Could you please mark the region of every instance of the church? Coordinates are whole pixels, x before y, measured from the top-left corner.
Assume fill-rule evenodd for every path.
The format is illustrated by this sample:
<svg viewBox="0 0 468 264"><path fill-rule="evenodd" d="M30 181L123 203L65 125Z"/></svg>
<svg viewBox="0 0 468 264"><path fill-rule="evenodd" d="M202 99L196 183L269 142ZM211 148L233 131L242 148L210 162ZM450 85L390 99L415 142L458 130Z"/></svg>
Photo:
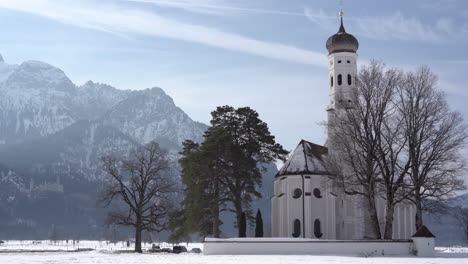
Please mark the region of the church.
<svg viewBox="0 0 468 264"><path fill-rule="evenodd" d="M332 143L323 146L302 140L277 174L274 180L274 194L271 199L272 207L272 237L283 237L334 240L358 240L372 238L371 228L364 198L358 195L346 195L344 191L330 183L332 178L325 165L325 159L333 149ZM338 109L338 103L345 99L347 103L351 103L357 92L354 81L357 74L357 65L359 42L354 36L346 32L343 22L343 12L340 12L341 20L339 31L328 39L326 46L329 53L328 57L329 73L329 96L328 119L333 118L333 112ZM393 239L409 239L415 232L415 206L411 204L400 203L395 208L393 228ZM385 223L385 199L378 197L376 199L379 222L382 231Z"/></svg>

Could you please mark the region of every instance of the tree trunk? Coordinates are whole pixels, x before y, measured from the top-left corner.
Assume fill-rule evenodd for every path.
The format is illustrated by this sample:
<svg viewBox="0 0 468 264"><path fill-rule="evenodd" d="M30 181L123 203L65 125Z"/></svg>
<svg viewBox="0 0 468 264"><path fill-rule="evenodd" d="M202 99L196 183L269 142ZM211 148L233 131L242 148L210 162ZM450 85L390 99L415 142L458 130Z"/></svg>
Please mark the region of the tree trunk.
<svg viewBox="0 0 468 264"><path fill-rule="evenodd" d="M219 206L218 202L216 202L212 210L213 218L213 225L212 230L214 239L215 238L219 238L220 237L219 222L220 224L219 215Z"/></svg>
<svg viewBox="0 0 468 264"><path fill-rule="evenodd" d="M136 229L135 238L135 248L134 252L141 253L142 253L142 244L141 246L142 238L142 230L141 228L142 222L140 217L137 217L137 221L135 231Z"/></svg>
<svg viewBox="0 0 468 264"><path fill-rule="evenodd" d="M219 207L219 198L220 200L219 193L219 182L218 177L215 177L214 181L214 200L215 198L214 204L212 209L213 221L212 233L214 238L219 238L220 236L219 224L220 222L219 216L220 212Z"/></svg>
<svg viewBox="0 0 468 264"><path fill-rule="evenodd" d="M247 226L246 221L246 214L244 213L242 213L240 225L239 223L239 237L244 237L242 238L246 237L246 230Z"/></svg>
<svg viewBox="0 0 468 264"><path fill-rule="evenodd" d="M414 200L415 198L416 213L415 218L416 230L419 230L423 224L422 213L422 203L420 195L420 191L419 188L415 190L415 195Z"/></svg>
<svg viewBox="0 0 468 264"><path fill-rule="evenodd" d="M240 232L242 231L240 227L242 220L243 207L242 206L242 200L240 197L236 197L235 201L234 206L236 210L237 227L238 231L238 237L241 237L242 233Z"/></svg>
<svg viewBox="0 0 468 264"><path fill-rule="evenodd" d="M384 239L392 239L393 235L393 222L394 208L393 199L390 194L389 196L387 193L387 213L385 222Z"/></svg>
<svg viewBox="0 0 468 264"><path fill-rule="evenodd" d="M371 191L367 197L369 208L369 215L371 222L371 226L374 238L375 239L380 239L382 238L379 221L377 211L376 205L375 196Z"/></svg>

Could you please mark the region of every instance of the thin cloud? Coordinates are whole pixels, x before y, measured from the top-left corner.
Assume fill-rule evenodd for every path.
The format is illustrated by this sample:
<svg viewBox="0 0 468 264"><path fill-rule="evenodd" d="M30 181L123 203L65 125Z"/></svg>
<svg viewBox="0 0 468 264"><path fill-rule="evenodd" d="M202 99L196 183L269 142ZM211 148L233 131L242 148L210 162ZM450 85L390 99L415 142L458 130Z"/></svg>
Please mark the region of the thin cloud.
<svg viewBox="0 0 468 264"><path fill-rule="evenodd" d="M326 61L323 54L289 45L252 39L241 35L224 31L216 28L181 22L141 9L129 9L128 7L116 4L101 5L96 1L79 1L61 0L60 2L51 0L0 0L0 7L8 8L41 16L67 24L118 34L133 33L191 42L233 51L286 61L314 65L322 67L326 66Z"/></svg>
<svg viewBox="0 0 468 264"><path fill-rule="evenodd" d="M354 33L364 36L371 39L386 40L396 39L401 40L430 41L433 42L437 42L443 39L444 32L440 30L435 26L422 23L421 21L414 17L406 17L400 12L396 12L390 16L368 17L345 17L348 28L352 28ZM331 16L327 14L321 9L313 9L307 8L305 11L306 16L313 22L329 30L331 29L331 20L336 20L337 16ZM335 23L332 24L336 27ZM441 24L440 26L445 26Z"/></svg>
<svg viewBox="0 0 468 264"><path fill-rule="evenodd" d="M232 1L230 1L230 6L227 1L219 0L126 0L130 2L146 3L164 7L168 7L182 9L192 12L208 14L215 15L223 15L229 12L229 13L236 12L262 14L274 15L297 16L304 16L304 14L300 12L291 12L285 11L264 9L243 7L237 6L232 5Z"/></svg>

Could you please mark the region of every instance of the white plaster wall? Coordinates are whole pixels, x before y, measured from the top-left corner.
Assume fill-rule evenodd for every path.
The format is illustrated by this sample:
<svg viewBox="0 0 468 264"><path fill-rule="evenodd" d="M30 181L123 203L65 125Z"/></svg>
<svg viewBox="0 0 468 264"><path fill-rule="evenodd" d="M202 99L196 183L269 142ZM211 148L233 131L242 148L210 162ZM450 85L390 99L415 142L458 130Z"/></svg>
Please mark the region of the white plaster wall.
<svg viewBox="0 0 468 264"><path fill-rule="evenodd" d="M279 236L278 231L278 222L279 218L278 205L278 198L275 196L274 195L271 199L272 206L271 215L271 231L272 237L276 237ZM275 184L276 186L276 181Z"/></svg>
<svg viewBox="0 0 468 264"><path fill-rule="evenodd" d="M298 218L301 222L301 237L310 238L316 238L314 232L314 223L315 219L319 219L321 223L322 239L336 239L336 232L335 227L336 223L335 214L335 196L330 193L330 189L328 185L328 177L324 175L292 175L276 179L274 183L275 193L271 200L272 204L272 237L291 237L294 231L293 221ZM293 199L293 193L296 188L303 190L302 198ZM322 198L316 198L313 193L314 188L318 188L321 192ZM304 188L302 185L304 179Z"/></svg>
<svg viewBox="0 0 468 264"><path fill-rule="evenodd" d="M314 231L314 224L316 219L319 219L321 223L321 229L322 235L321 239L336 239L335 224L335 207L334 209L335 198L331 193L327 175L306 175L311 178L308 180L306 190L311 195L304 198L309 202L306 207L307 223L307 238L316 238ZM317 198L313 193L315 188L320 190L322 198Z"/></svg>
<svg viewBox="0 0 468 264"><path fill-rule="evenodd" d="M338 195L335 202L336 208L336 238L344 240L355 239L362 239L364 236L364 219L362 210L364 210L362 202L359 196L355 195L345 195L342 190L338 190Z"/></svg>
<svg viewBox="0 0 468 264"><path fill-rule="evenodd" d="M417 231L414 224L415 218L415 205L408 203L400 203L395 206L394 220L393 233L393 239L409 239Z"/></svg>
<svg viewBox="0 0 468 264"><path fill-rule="evenodd" d="M204 255L261 255L265 254L272 255L283 255L320 254L343 255L368 256L404 256L412 254L413 243L409 241L402 242L374 241L344 241L322 240L322 241L302 239L289 240L269 238L270 239L248 239L208 239L204 243Z"/></svg>
<svg viewBox="0 0 468 264"><path fill-rule="evenodd" d="M313 225L312 221L313 217L312 215L313 207L313 197L312 190L313 180L310 175L306 175L305 177L304 175L305 186L304 190L305 212L305 238L314 238L313 229ZM307 193L311 193L311 195L307 196Z"/></svg>
<svg viewBox="0 0 468 264"><path fill-rule="evenodd" d="M416 237L412 239L414 244L414 248L418 257L434 257L435 253L435 240L434 238Z"/></svg>
<svg viewBox="0 0 468 264"><path fill-rule="evenodd" d="M357 59L358 57L356 53L344 52L340 52L328 55L329 63L329 78L328 82L330 87L330 108L335 109L336 100L340 96L347 100L352 98L351 94L355 92L354 84L357 73ZM347 77L348 73L352 75L352 85L348 86ZM342 86L338 85L338 76L340 73L343 77ZM333 86L331 86L330 79L331 76L333 76ZM349 59L350 63L347 62ZM341 63L338 62L341 61Z"/></svg>
<svg viewBox="0 0 468 264"><path fill-rule="evenodd" d="M416 232L415 223L415 214L416 210L414 205L410 203L402 203L396 204L393 217L393 234L392 232L393 239L410 239L412 235ZM383 236L385 228L386 216L386 200L378 195L376 198L376 203L378 215L382 236Z"/></svg>
<svg viewBox="0 0 468 264"><path fill-rule="evenodd" d="M279 225L278 236L282 237L285 236L289 236L287 235L288 229L287 222L288 216L287 199L286 195L284 195L278 198L279 203L279 218L278 218L280 222L277 224Z"/></svg>
<svg viewBox="0 0 468 264"><path fill-rule="evenodd" d="M286 234L283 234L284 237L291 237L294 232L293 227L293 220L299 219L301 223L301 233L300 237L304 237L303 222L304 215L303 208L303 196L297 199L293 199L293 191L297 188L303 190L302 183L302 175L295 175L293 176L288 176L286 180L283 181L287 183L287 187L285 195L287 202L287 208L288 208L287 212L288 216L285 224L288 226L287 230L288 230Z"/></svg>

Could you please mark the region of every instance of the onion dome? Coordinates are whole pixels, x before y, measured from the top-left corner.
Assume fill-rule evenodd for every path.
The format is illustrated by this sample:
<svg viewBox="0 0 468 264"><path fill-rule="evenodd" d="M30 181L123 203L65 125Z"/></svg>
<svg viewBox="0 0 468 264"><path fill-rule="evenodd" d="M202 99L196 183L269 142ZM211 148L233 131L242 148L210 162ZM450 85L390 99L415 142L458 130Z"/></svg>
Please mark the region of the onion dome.
<svg viewBox="0 0 468 264"><path fill-rule="evenodd" d="M341 15L341 25L338 32L327 40L326 47L330 54L340 52L349 52L356 53L359 47L359 43L357 39L352 35L347 33L343 25L343 18Z"/></svg>

